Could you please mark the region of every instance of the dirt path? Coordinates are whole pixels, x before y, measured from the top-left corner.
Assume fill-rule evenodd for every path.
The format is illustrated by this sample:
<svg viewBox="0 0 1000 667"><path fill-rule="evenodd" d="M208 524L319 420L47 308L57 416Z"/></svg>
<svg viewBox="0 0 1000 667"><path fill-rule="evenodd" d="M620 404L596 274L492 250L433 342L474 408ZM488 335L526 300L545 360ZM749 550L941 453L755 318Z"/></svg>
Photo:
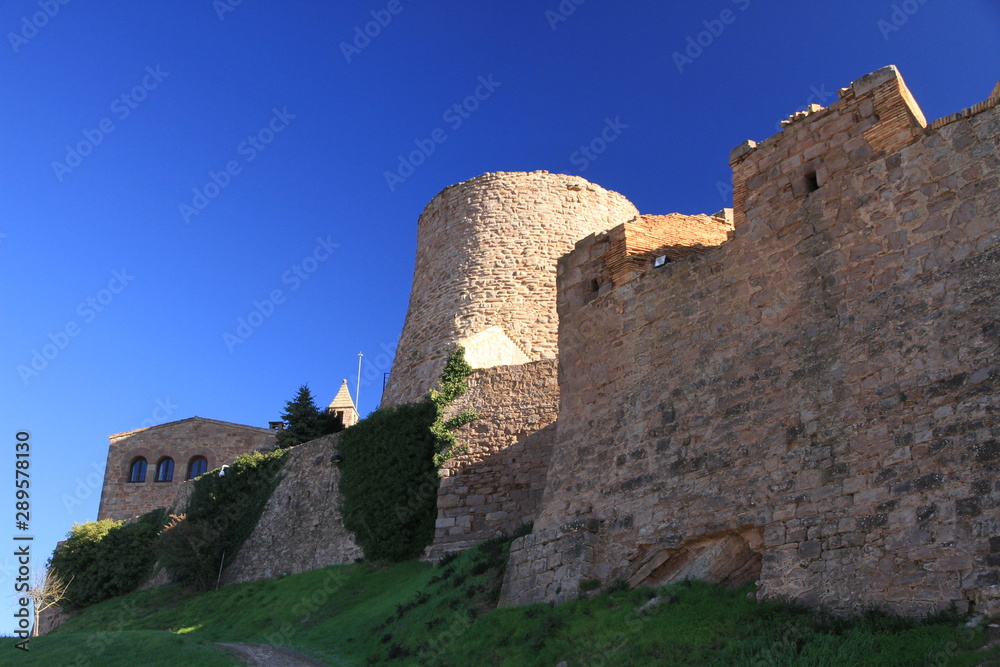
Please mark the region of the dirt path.
<svg viewBox="0 0 1000 667"><path fill-rule="evenodd" d="M230 650L252 667L326 667L326 665L295 651L262 644L250 643L220 643L218 644Z"/></svg>

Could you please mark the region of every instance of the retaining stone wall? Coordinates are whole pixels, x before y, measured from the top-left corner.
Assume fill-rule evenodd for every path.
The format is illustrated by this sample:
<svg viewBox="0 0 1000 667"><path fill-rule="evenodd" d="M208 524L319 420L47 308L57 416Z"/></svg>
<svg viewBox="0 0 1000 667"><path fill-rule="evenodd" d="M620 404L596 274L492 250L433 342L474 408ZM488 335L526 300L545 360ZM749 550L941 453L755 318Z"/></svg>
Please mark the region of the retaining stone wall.
<svg viewBox="0 0 1000 667"><path fill-rule="evenodd" d="M338 564L351 563L364 555L352 536L344 527L339 510L338 469L332 461L338 433L295 446L289 451L281 472L281 480L270 498L254 531L244 544L234 561L223 572L222 583L226 584L270 578L283 574L299 573Z"/></svg>

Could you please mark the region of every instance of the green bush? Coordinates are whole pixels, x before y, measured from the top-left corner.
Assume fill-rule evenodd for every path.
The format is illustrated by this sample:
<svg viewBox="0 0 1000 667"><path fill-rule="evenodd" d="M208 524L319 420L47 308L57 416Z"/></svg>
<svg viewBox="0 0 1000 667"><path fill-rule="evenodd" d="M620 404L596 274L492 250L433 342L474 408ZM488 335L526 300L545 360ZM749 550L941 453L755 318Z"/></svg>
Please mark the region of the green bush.
<svg viewBox="0 0 1000 667"><path fill-rule="evenodd" d="M354 426L343 431L338 442L338 451L342 458L339 485L342 503L341 510L345 527L353 533L369 560L399 561L418 556L433 536L439 478L433 462L437 441L431 429L438 412L432 403L426 401L378 410Z"/></svg>
<svg viewBox="0 0 1000 667"><path fill-rule="evenodd" d="M269 454L254 452L240 456L221 473L221 469L201 476L192 482L193 488L185 515L173 518L171 523L161 534L156 543L156 552L173 581L202 590L214 587L221 565L232 562L245 540L253 531L273 490L279 481L278 474L283 463L285 451L279 450Z"/></svg>
<svg viewBox="0 0 1000 667"><path fill-rule="evenodd" d="M65 544L54 553L50 564L63 581L70 582L61 607L73 611L133 591L150 577L156 558L152 545L165 520L165 510L159 509L148 513L129 523L110 519L74 525Z"/></svg>
<svg viewBox="0 0 1000 667"><path fill-rule="evenodd" d="M339 487L342 501L341 510L345 527L353 533L369 560L401 561L419 556L433 538L439 480L437 470L444 461L460 451L451 430L476 418L474 413L466 412L446 421L443 417L446 407L466 390L465 379L473 370L464 357L464 350L459 346L448 358L437 389L431 391L427 400L378 410L341 434L337 447L342 460Z"/></svg>

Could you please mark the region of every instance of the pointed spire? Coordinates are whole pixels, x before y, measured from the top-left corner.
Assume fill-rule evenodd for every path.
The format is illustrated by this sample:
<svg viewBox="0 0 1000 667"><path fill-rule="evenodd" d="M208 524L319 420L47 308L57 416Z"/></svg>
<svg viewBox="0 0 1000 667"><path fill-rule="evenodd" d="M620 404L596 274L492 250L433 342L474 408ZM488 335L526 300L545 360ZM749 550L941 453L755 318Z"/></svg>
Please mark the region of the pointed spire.
<svg viewBox="0 0 1000 667"><path fill-rule="evenodd" d="M344 379L340 388L333 400L326 409L328 413L339 413L344 427L349 427L359 422L360 416L353 401L348 388L347 380Z"/></svg>
<svg viewBox="0 0 1000 667"><path fill-rule="evenodd" d="M338 392L330 404L327 409L331 410L356 409L355 405L348 388L348 381L344 379Z"/></svg>

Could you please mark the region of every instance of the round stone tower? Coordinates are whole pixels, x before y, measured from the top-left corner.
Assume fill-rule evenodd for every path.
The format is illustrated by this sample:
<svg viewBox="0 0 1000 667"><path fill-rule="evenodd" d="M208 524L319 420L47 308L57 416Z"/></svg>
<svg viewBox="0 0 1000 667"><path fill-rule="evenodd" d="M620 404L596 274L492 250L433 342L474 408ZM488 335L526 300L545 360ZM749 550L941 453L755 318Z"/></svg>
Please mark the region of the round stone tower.
<svg viewBox="0 0 1000 667"><path fill-rule="evenodd" d="M428 204L419 219L416 263L408 312L389 379L382 400L383 407L421 399L436 385L451 345L462 344L473 368L528 362L557 356L556 267L558 258L573 249L575 242L592 233L608 229L638 216L637 208L620 194L603 189L579 177L538 172L491 172L445 189Z"/></svg>

